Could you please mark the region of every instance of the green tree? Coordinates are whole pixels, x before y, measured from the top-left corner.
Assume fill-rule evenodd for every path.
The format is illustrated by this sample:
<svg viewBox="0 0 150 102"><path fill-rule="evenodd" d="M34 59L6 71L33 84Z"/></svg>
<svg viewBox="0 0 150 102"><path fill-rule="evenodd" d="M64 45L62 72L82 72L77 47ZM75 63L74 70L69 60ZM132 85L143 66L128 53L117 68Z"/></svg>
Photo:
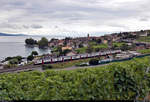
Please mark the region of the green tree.
<svg viewBox="0 0 150 102"><path fill-rule="evenodd" d="M44 37L43 36L39 42L38 41L39 48L43 48L48 47L48 39Z"/></svg>
<svg viewBox="0 0 150 102"><path fill-rule="evenodd" d="M31 38L27 39L26 38L25 43L28 45L32 45L37 44L37 41Z"/></svg>
<svg viewBox="0 0 150 102"><path fill-rule="evenodd" d="M15 59L12 59L8 62L11 64L18 64L19 63L18 59L14 58Z"/></svg>
<svg viewBox="0 0 150 102"><path fill-rule="evenodd" d="M100 43L101 45L102 41L101 39L97 39L96 41L99 45Z"/></svg>
<svg viewBox="0 0 150 102"><path fill-rule="evenodd" d="M89 62L90 65L98 65L99 64L99 60L97 59L91 59Z"/></svg>
<svg viewBox="0 0 150 102"><path fill-rule="evenodd" d="M14 58L18 59L19 62L21 62L22 58L22 56L17 56Z"/></svg>
<svg viewBox="0 0 150 102"><path fill-rule="evenodd" d="M5 62L6 61L13 59L12 57L9 57L5 58Z"/></svg>
<svg viewBox="0 0 150 102"><path fill-rule="evenodd" d="M72 51L68 49L65 49L61 54L65 56L66 56L67 52L68 53Z"/></svg>
<svg viewBox="0 0 150 102"><path fill-rule="evenodd" d="M83 48L84 47L82 43L80 43L79 46L79 48Z"/></svg>
<svg viewBox="0 0 150 102"><path fill-rule="evenodd" d="M52 69L52 66L50 65L42 65L42 68L43 70Z"/></svg>
<svg viewBox="0 0 150 102"><path fill-rule="evenodd" d="M31 61L35 58L34 57L33 55L29 55L27 58L28 61Z"/></svg>
<svg viewBox="0 0 150 102"><path fill-rule="evenodd" d="M20 63L22 59L22 56L16 56L14 57L9 57L5 58L5 61L8 61L12 59L17 59Z"/></svg>
<svg viewBox="0 0 150 102"><path fill-rule="evenodd" d="M87 46L86 52L88 53L92 53L93 51L93 49L90 45L88 48Z"/></svg>
<svg viewBox="0 0 150 102"><path fill-rule="evenodd" d="M120 49L124 51L131 49L130 48L127 44L123 44Z"/></svg>
<svg viewBox="0 0 150 102"><path fill-rule="evenodd" d="M38 55L38 52L37 51L32 51L31 55L36 55L34 56Z"/></svg>

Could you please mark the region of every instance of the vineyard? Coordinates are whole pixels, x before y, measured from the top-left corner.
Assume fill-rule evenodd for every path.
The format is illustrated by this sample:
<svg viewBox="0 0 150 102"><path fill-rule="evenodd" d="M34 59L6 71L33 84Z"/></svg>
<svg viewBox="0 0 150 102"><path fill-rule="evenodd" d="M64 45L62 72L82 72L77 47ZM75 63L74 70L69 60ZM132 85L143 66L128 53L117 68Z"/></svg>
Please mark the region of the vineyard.
<svg viewBox="0 0 150 102"><path fill-rule="evenodd" d="M0 100L82 100L132 100L136 99L140 100L144 100L145 97L149 95L150 87L150 75L149 71L150 63L150 57L145 57L143 58L138 58L128 61L116 63L114 63L111 65L101 67L97 68L87 69L80 69L69 71L56 71L48 70L44 72L36 72L38 71L30 72L25 72L9 74L0 74Z"/></svg>

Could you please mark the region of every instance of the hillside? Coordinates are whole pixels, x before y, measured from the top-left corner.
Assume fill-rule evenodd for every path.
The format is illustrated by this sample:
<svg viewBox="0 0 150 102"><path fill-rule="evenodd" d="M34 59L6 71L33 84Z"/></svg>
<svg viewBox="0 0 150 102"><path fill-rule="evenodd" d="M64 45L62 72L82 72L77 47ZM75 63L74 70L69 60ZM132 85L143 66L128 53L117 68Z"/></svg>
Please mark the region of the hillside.
<svg viewBox="0 0 150 102"><path fill-rule="evenodd" d="M0 36L27 36L24 34L12 34L0 33Z"/></svg>
<svg viewBox="0 0 150 102"><path fill-rule="evenodd" d="M115 63L115 64L103 67L88 69L84 69L69 71L51 71L49 70L45 72L24 72L17 74L1 74L0 77L0 94L1 100L82 100L132 100L136 98L138 99L142 99L146 96L150 89L150 73L146 73L147 68L150 67L150 62L149 64L150 57L144 57L146 58L136 59L129 61L119 63Z"/></svg>

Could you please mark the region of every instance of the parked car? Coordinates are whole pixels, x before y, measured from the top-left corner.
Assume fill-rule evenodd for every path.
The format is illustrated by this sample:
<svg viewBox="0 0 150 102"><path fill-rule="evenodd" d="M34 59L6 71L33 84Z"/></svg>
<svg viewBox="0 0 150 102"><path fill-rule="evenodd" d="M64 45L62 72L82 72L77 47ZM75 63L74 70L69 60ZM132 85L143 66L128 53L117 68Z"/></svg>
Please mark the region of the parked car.
<svg viewBox="0 0 150 102"><path fill-rule="evenodd" d="M82 63L78 65L75 65L81 67L85 66L89 66L89 65L88 61L87 63Z"/></svg>

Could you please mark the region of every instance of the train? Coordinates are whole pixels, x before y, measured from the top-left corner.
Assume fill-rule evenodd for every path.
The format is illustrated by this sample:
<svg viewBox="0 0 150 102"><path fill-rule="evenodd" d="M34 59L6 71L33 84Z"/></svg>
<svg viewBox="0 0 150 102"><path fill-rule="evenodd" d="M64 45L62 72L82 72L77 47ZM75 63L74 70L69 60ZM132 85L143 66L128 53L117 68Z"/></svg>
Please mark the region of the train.
<svg viewBox="0 0 150 102"><path fill-rule="evenodd" d="M72 56L63 56L55 58L50 57L39 59L34 61L34 65L49 64L60 62L63 62L75 60L83 59L97 57L107 55L121 53L121 50L116 50L112 51L100 52L88 54L80 54Z"/></svg>

